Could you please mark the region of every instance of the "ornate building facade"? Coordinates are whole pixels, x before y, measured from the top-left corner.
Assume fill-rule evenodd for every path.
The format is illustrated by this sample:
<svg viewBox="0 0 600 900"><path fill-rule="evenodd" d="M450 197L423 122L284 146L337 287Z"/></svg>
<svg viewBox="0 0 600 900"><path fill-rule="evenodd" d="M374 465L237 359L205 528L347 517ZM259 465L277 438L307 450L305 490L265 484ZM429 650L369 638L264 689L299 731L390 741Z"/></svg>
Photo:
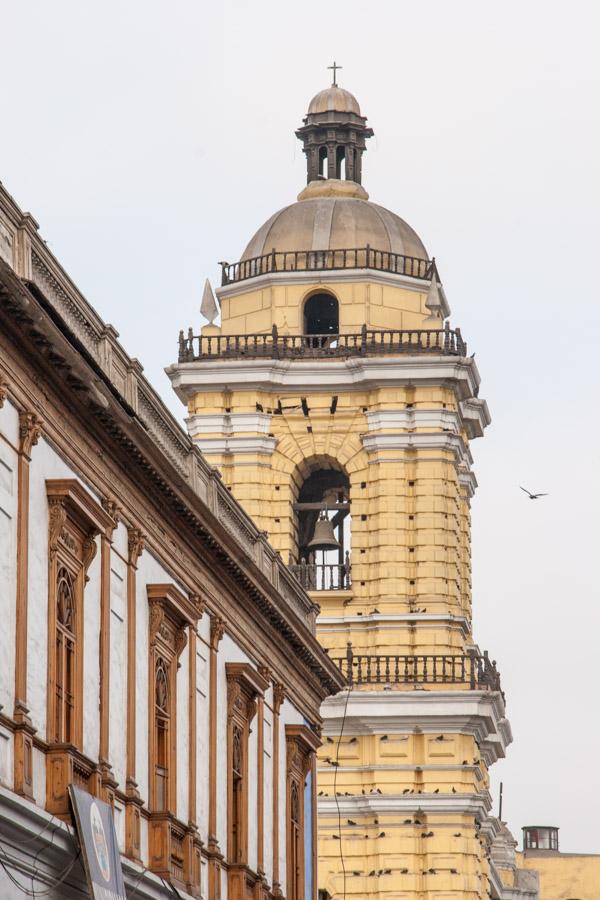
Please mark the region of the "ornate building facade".
<svg viewBox="0 0 600 900"><path fill-rule="evenodd" d="M23 213L0 185L0 749L0 896L13 899L33 890L55 899L87 896L71 824L67 788L73 783L112 805L128 895L145 898L180 896L221 900L316 897L316 810L315 751L319 744L321 701L343 687L343 677L315 638L316 605L144 379L141 365L125 353L113 328L102 321L50 253L31 216Z"/></svg>
<svg viewBox="0 0 600 900"><path fill-rule="evenodd" d="M179 361L167 370L175 390L187 409L189 434L288 564L290 570L320 606L316 632L347 685L323 706L324 743L319 753L319 886L322 898L439 898L536 897L532 878L519 881L513 857L497 866L490 850L502 828L491 816L488 769L504 753L512 738L496 664L476 644L471 625L470 501L476 486L470 446L490 422L487 404L479 395L479 372L460 331L447 322L450 312L436 265L414 230L394 213L370 201L362 183L362 157L371 131L355 97L335 84L314 97L298 134L307 158L307 184L294 203L275 213L254 235L238 263L224 264L219 299L222 323L180 333Z"/></svg>

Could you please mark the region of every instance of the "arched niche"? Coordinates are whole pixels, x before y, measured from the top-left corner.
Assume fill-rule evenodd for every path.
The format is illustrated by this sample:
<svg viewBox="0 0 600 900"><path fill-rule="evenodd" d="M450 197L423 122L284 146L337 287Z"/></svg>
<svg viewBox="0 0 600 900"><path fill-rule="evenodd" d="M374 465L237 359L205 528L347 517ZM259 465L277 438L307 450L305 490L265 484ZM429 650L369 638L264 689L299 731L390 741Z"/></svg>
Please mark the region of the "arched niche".
<svg viewBox="0 0 600 900"><path fill-rule="evenodd" d="M348 589L350 583L351 518L350 511L350 484L348 476L343 467L334 460L326 457L317 457L303 462L302 469L297 472L296 482L299 486L294 511L297 540L297 553L296 566L300 568L305 587L314 590ZM340 546L326 551L310 548L319 516L324 514L331 523L334 536Z"/></svg>

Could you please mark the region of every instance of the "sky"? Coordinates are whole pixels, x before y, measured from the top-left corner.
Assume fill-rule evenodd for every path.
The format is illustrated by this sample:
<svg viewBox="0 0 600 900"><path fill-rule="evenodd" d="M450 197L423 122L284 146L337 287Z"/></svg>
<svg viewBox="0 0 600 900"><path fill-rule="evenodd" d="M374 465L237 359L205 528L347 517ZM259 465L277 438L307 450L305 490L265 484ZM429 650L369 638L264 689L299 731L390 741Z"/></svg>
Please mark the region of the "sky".
<svg viewBox="0 0 600 900"><path fill-rule="evenodd" d="M599 471L599 306L597 266L600 207L599 41L600 13L595 2L427 0L317 2L150 0L0 0L3 76L0 91L0 179L21 207L34 215L51 249L101 316L117 328L122 342L181 421L183 412L162 369L176 359L178 330L200 327L199 305L206 276L217 286L220 260L237 261L253 232L272 212L294 200L306 180L301 146L294 137L312 95L328 84L332 59L343 65L338 82L355 93L375 132L364 160L363 182L372 198L407 219L436 258L453 317L475 355L494 422L472 448L479 487L473 503L474 629L478 645L498 661L515 741L491 772L495 802L500 779L504 785L504 817L518 838L523 824L559 825L561 850L600 853L600 722ZM518 485L550 495L531 503Z"/></svg>

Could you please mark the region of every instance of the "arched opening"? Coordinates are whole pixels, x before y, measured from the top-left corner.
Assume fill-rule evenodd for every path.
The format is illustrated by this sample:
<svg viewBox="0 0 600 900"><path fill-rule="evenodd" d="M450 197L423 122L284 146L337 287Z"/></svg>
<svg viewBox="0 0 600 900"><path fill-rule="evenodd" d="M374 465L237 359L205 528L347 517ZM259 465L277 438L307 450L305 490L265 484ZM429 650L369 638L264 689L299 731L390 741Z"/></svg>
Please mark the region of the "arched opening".
<svg viewBox="0 0 600 900"><path fill-rule="evenodd" d="M294 508L297 530L297 562L292 568L308 590L328 590L347 589L350 585L351 518L350 513L349 480L347 474L334 462L325 459L316 461L302 483ZM325 544L319 542L319 538L325 538Z"/></svg>
<svg viewBox="0 0 600 900"><path fill-rule="evenodd" d="M335 297L327 293L318 293L310 296L304 306L304 334L325 336L339 334L339 304Z"/></svg>
<svg viewBox="0 0 600 900"><path fill-rule="evenodd" d="M336 150L336 173L335 178L346 180L346 150L344 146L338 146Z"/></svg>
<svg viewBox="0 0 600 900"><path fill-rule="evenodd" d="M319 176L326 179L329 177L328 172L328 150L326 146L319 147L319 161L318 170Z"/></svg>

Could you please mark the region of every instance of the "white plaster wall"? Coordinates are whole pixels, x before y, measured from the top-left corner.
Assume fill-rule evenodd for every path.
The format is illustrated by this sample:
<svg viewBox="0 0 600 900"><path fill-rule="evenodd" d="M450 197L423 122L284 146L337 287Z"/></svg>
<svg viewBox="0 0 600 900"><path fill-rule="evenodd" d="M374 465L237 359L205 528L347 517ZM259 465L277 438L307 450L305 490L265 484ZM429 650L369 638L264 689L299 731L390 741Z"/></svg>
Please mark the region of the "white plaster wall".
<svg viewBox="0 0 600 900"><path fill-rule="evenodd" d="M187 644L179 659L179 668L177 672L177 794L176 816L183 822L188 822L189 818L189 685L189 646Z"/></svg>
<svg viewBox="0 0 600 900"><path fill-rule="evenodd" d="M97 760L99 752L99 713L100 691L99 647L101 587L101 562L100 537L96 537L97 553L88 570L88 580L84 592L84 639L83 672L83 751L90 759Z"/></svg>
<svg viewBox="0 0 600 900"><path fill-rule="evenodd" d="M209 644L210 617L206 615L199 622L197 643L196 674L197 745L196 759L197 763L197 818L199 833L202 840L206 844L208 840L208 801L209 767Z"/></svg>
<svg viewBox="0 0 600 900"><path fill-rule="evenodd" d="M0 726L0 785L7 787L12 788L14 782L13 775L14 771L13 766L13 737L11 732L2 726Z"/></svg>
<svg viewBox="0 0 600 900"><path fill-rule="evenodd" d="M114 540L111 554L110 613L110 641L109 716L109 758L115 778L121 790L125 790L127 733L126 724L127 696L127 566L125 561L114 551Z"/></svg>
<svg viewBox="0 0 600 900"><path fill-rule="evenodd" d="M279 739L280 755L279 778L279 868L280 882L284 890L287 883L286 854L287 833L286 824L286 758L287 754L285 730L285 725L293 725L304 724L304 719L301 713L286 699L280 709L280 734Z"/></svg>
<svg viewBox="0 0 600 900"><path fill-rule="evenodd" d="M268 883L272 884L273 856L273 770L273 728L272 699L273 691L270 687L265 694L264 727L264 857L264 869Z"/></svg>
<svg viewBox="0 0 600 900"><path fill-rule="evenodd" d="M18 415L16 409L6 400L0 413L0 610L2 617L2 628L0 628L0 705L8 715L12 715L14 704L15 626L16 577L16 554L17 540L16 535L18 459L16 444L18 437Z"/></svg>

